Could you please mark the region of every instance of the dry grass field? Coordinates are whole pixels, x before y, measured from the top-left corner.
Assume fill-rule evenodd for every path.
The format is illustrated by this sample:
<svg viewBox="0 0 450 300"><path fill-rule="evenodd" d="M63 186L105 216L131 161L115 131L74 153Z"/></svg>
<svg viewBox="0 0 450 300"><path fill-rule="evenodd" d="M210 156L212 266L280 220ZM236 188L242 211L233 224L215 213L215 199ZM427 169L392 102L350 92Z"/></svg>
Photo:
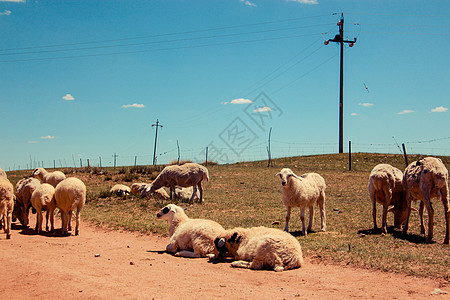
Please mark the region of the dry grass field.
<svg viewBox="0 0 450 300"><path fill-rule="evenodd" d="M327 185L326 196L327 232L320 232L320 217L316 208L313 232L306 237L301 236L301 224L298 209L293 209L290 224L290 231L300 241L305 255L316 261L332 264L340 264L357 267L381 270L450 281L450 246L442 244L444 237L444 215L442 203L438 201L433 202L435 213L435 230L434 243L426 245L424 236L420 234L418 213L412 213L408 235L403 237L401 232L389 226L394 224L392 214L388 216L388 234L382 235L380 231L374 232L372 228L371 205L367 189L369 172L377 163L389 163L401 169L405 167L403 156L378 154L357 153L352 155L352 171L348 170L348 154L337 154L276 159L273 167L267 168L267 161L208 166L210 173L210 181L204 185L204 204L178 203L187 209L188 216L195 218L205 218L212 219L222 224L225 228L255 226L265 226L283 229L286 211L281 198L281 186L279 178L274 176L282 167L289 167L298 175L308 172L317 172L324 177ZM120 167L115 169L109 168L64 169L67 176L75 176L85 181L88 191L87 203L82 213L82 218L98 225L129 230L166 235L168 231L168 223L156 219L156 211L171 200L144 199L134 196L117 197L109 195L109 188L116 183L151 182L161 168L154 170L150 167ZM21 178L29 175L30 171L14 171L7 174L14 184ZM377 206L378 225L381 225L381 206ZM441 157L448 169L450 166L450 157ZM409 156L410 162L425 156ZM418 208L418 203L413 203L414 207ZM425 223L428 218L425 211Z"/></svg>

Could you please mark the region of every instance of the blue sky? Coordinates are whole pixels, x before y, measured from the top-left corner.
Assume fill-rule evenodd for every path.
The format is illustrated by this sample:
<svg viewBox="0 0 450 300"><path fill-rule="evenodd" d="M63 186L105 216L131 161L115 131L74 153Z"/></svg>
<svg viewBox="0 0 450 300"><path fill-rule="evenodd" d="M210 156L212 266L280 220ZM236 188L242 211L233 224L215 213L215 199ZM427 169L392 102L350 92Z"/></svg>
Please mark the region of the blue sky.
<svg viewBox="0 0 450 300"><path fill-rule="evenodd" d="M4 170L42 166L70 167L84 164L111 166L116 152L118 165L152 164L156 120L164 126L158 132L157 161L162 164L177 159L177 140L182 158L203 162L207 146L209 159L224 162L265 159L269 131L272 127L271 146L273 157L338 152L339 46L333 43L324 46L324 41L337 35L340 14L344 13L345 39L357 38L356 45L344 49L344 152L351 139L353 152L375 152L400 153L398 145L405 143L408 152L435 155L450 155L450 58L450 3L446 1L362 1L358 0L250 1L233 0L221 1L0 1L0 98L1 124L0 165Z"/></svg>

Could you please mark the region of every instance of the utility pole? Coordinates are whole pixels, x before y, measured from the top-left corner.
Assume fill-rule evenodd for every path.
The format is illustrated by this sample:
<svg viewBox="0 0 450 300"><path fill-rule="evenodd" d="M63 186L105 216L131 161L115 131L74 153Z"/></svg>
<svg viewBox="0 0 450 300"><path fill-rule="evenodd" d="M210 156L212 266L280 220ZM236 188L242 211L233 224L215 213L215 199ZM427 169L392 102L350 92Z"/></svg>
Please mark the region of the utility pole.
<svg viewBox="0 0 450 300"><path fill-rule="evenodd" d="M335 39L330 39L324 42L325 45L327 45L331 42L335 42L340 44L340 88L339 109L339 153L343 153L343 67L344 47L344 43L348 43L350 47L353 47L354 43L356 43L356 38L352 41L348 40L344 40L344 18L342 12L340 21L336 24L339 26L339 33L333 38Z"/></svg>
<svg viewBox="0 0 450 300"><path fill-rule="evenodd" d="M157 141L158 131L158 127L161 127L162 129L163 126L159 124L159 121L158 118L156 124L152 124L152 127L156 126L156 130L154 146L154 151L153 162L153 166L157 165L156 164L156 157Z"/></svg>

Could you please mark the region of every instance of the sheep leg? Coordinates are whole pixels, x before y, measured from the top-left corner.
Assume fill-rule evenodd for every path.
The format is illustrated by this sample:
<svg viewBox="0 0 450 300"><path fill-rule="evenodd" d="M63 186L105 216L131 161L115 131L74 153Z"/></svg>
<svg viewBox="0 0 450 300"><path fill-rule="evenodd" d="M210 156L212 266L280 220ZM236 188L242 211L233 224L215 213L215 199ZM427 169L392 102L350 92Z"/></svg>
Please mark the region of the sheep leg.
<svg viewBox="0 0 450 300"><path fill-rule="evenodd" d="M313 221L314 215L314 208L312 204L309 208L309 214L310 212L309 219L309 224L307 230L309 232L311 232L312 228Z"/></svg>
<svg viewBox="0 0 450 300"><path fill-rule="evenodd" d="M72 230L71 223L72 215L72 211L69 211L68 214L68 225L67 230L70 231Z"/></svg>
<svg viewBox="0 0 450 300"><path fill-rule="evenodd" d="M420 221L420 232L421 234L425 234L425 229L423 219L424 203L423 201L420 201L419 213Z"/></svg>
<svg viewBox="0 0 450 300"><path fill-rule="evenodd" d="M42 230L43 217L42 210L37 210L37 219L35 231L36 229L39 234L40 234Z"/></svg>
<svg viewBox="0 0 450 300"><path fill-rule="evenodd" d="M51 232L54 232L54 210L51 210L50 213L50 218L51 228Z"/></svg>
<svg viewBox="0 0 450 300"><path fill-rule="evenodd" d="M428 216L428 228L427 243L431 243L432 241L433 236L434 216L434 210L432 206L430 196L430 192L427 190L421 190L422 198L422 199L427 210Z"/></svg>
<svg viewBox="0 0 450 300"><path fill-rule="evenodd" d="M170 186L170 200L172 200L173 196L175 194L174 190L176 189L172 186Z"/></svg>
<svg viewBox="0 0 450 300"><path fill-rule="evenodd" d="M200 254L191 251L183 250L176 253L175 252L175 256L179 257L192 258L199 258L201 257Z"/></svg>
<svg viewBox="0 0 450 300"><path fill-rule="evenodd" d="M203 191L201 182L198 183L198 187L200 194L200 196L199 203L203 203Z"/></svg>
<svg viewBox="0 0 450 300"><path fill-rule="evenodd" d="M47 209L46 216L46 230L48 233L49 229L49 217L50 211L51 210Z"/></svg>
<svg viewBox="0 0 450 300"><path fill-rule="evenodd" d="M194 197L196 196L197 192L197 185L194 185L193 188L193 193L190 200L191 203L194 203Z"/></svg>
<svg viewBox="0 0 450 300"><path fill-rule="evenodd" d="M390 188L386 187L385 187L384 191L385 197L385 203L383 206L382 222L381 229L382 233L386 234L387 232L387 214L388 210L392 197L392 191Z"/></svg>
<svg viewBox="0 0 450 300"><path fill-rule="evenodd" d="M407 214L406 218L402 232L403 235L406 235L407 233L409 222L409 220L411 212L411 203L410 192L409 188L407 188L407 192L405 193L404 197L406 197L405 201L406 203Z"/></svg>
<svg viewBox="0 0 450 300"><path fill-rule="evenodd" d="M289 223L291 212L291 207L287 207L287 210L286 219L284 231L289 232L288 227L289 227Z"/></svg>
<svg viewBox="0 0 450 300"><path fill-rule="evenodd" d="M444 207L445 218L446 222L446 232L443 244L449 244L450 226L450 217L449 202L448 185L446 182L446 185L442 188L441 189L441 199L443 203Z"/></svg>
<svg viewBox="0 0 450 300"><path fill-rule="evenodd" d="M305 222L305 208L301 207L303 208L300 208L300 217L302 224L302 232L304 236L307 236L307 232Z"/></svg>
<svg viewBox="0 0 450 300"><path fill-rule="evenodd" d="M171 243L166 246L166 251L170 253L176 253L178 251L178 247L176 243Z"/></svg>
<svg viewBox="0 0 450 300"><path fill-rule="evenodd" d="M323 190L320 196L319 195L318 203L320 211L321 221L321 231L326 231L326 220L325 203L325 193Z"/></svg>
<svg viewBox="0 0 450 300"><path fill-rule="evenodd" d="M78 235L79 233L80 217L81 210L78 207L76 214L76 220L75 235Z"/></svg>
<svg viewBox="0 0 450 300"><path fill-rule="evenodd" d="M372 191L370 195L370 197L372 201L372 211L373 225L373 229L375 230L377 229L376 212L376 196L374 191Z"/></svg>
<svg viewBox="0 0 450 300"><path fill-rule="evenodd" d="M4 225L6 233L6 239L10 239L11 237L11 230L12 216L12 212L8 212L10 213L7 213L6 218L5 225ZM5 219L5 216L4 217Z"/></svg>
<svg viewBox="0 0 450 300"><path fill-rule="evenodd" d="M245 268L250 269L252 264L253 263L245 261L239 260L241 261L233 261L231 264L232 267L239 268ZM256 269L255 267L254 269Z"/></svg>
<svg viewBox="0 0 450 300"><path fill-rule="evenodd" d="M62 235L67 235L69 234L67 228L68 230L69 214L70 213L63 211L59 211L61 212L62 224Z"/></svg>

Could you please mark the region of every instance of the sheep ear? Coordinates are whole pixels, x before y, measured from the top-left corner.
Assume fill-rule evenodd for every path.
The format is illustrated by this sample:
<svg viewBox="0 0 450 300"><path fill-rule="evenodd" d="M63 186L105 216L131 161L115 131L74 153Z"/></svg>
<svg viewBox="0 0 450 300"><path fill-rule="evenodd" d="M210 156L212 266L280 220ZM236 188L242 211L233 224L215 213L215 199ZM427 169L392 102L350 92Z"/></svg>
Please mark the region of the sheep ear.
<svg viewBox="0 0 450 300"><path fill-rule="evenodd" d="M282 174L280 172L276 174L275 177L280 176Z"/></svg>
<svg viewBox="0 0 450 300"><path fill-rule="evenodd" d="M413 208L414 207L411 207L411 211L417 212L417 209Z"/></svg>
<svg viewBox="0 0 450 300"><path fill-rule="evenodd" d="M292 176L293 176L298 179L301 180L302 180L300 177L293 173L292 172Z"/></svg>
<svg viewBox="0 0 450 300"><path fill-rule="evenodd" d="M392 208L389 208L387 212L393 212L394 207L390 207Z"/></svg>
<svg viewBox="0 0 450 300"><path fill-rule="evenodd" d="M236 241L236 240L238 233L236 232L235 231L229 240L230 243L235 243Z"/></svg>

